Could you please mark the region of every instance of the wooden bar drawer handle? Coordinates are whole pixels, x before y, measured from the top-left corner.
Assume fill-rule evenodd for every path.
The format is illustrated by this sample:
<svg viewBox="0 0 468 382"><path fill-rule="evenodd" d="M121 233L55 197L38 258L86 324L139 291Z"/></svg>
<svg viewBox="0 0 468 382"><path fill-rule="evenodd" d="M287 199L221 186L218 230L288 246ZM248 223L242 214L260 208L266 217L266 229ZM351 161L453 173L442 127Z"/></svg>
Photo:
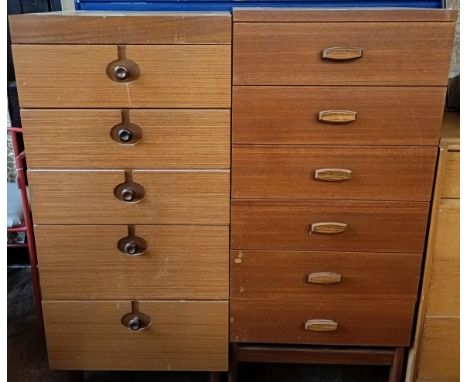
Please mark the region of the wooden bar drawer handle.
<svg viewBox="0 0 468 382"><path fill-rule="evenodd" d="M317 273L312 273L308 274L307 278L307 282L313 284L333 284L340 283L342 278L341 274L336 273L332 272L315 272Z"/></svg>
<svg viewBox="0 0 468 382"><path fill-rule="evenodd" d="M331 48L326 48L322 50L321 57L323 60L338 61L346 61L358 59L363 57L363 49L356 47L329 47Z"/></svg>
<svg viewBox="0 0 468 382"><path fill-rule="evenodd" d="M345 110L326 110L318 112L318 120L325 123L334 124L345 124L350 123L355 121L357 116L357 112L353 111Z"/></svg>
<svg viewBox="0 0 468 382"><path fill-rule="evenodd" d="M331 168L326 168L324 169L316 169L314 175L314 179L324 181L332 182L345 181L351 179L352 171L347 169Z"/></svg>
<svg viewBox="0 0 468 382"><path fill-rule="evenodd" d="M310 233L311 234L315 233L320 234L336 234L340 233L345 232L347 228L347 224L346 223L334 222L323 222L319 223L315 223L311 224Z"/></svg>
<svg viewBox="0 0 468 382"><path fill-rule="evenodd" d="M305 330L318 332L322 332L335 331L338 329L338 323L332 320L324 319L313 319L305 321L305 327L304 325Z"/></svg>

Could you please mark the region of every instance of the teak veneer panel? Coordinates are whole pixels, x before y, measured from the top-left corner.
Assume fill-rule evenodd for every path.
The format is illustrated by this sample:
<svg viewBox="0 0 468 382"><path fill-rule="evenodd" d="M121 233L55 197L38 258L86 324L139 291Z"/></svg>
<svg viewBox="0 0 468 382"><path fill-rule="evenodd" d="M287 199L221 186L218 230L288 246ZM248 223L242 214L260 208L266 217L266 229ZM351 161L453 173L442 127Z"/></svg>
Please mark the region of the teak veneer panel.
<svg viewBox="0 0 468 382"><path fill-rule="evenodd" d="M40 14L26 14L9 16L9 25L13 44L231 44L231 15L227 12L88 12L63 12Z"/></svg>
<svg viewBox="0 0 468 382"><path fill-rule="evenodd" d="M231 211L231 249L237 249L338 251L395 252L422 253L424 248L429 203L417 202L374 202L352 201L288 201L233 200ZM346 231L338 234L310 234L310 225L317 222L342 222L348 225Z"/></svg>
<svg viewBox="0 0 468 382"><path fill-rule="evenodd" d="M232 153L232 198L315 200L319 199L396 200L430 201L437 155L436 147L363 147L287 146L254 146L234 145ZM315 170L328 168L352 170L351 179L332 182L314 179Z"/></svg>
<svg viewBox="0 0 468 382"><path fill-rule="evenodd" d="M441 87L344 87L270 86L266 87L244 86L233 86L232 143L256 144L367 145L438 145L446 90ZM318 113L324 110L348 110L357 112L356 121L342 125L325 123L318 120Z"/></svg>
<svg viewBox="0 0 468 382"><path fill-rule="evenodd" d="M444 177L442 189L442 198L460 198L460 152L448 151L445 166Z"/></svg>
<svg viewBox="0 0 468 382"><path fill-rule="evenodd" d="M107 65L118 59L117 46L107 45L12 45L19 97L22 108L101 108L229 108L231 93L231 46L225 45L126 45L126 57L139 65L140 76L132 82L120 83L112 81L106 74Z"/></svg>
<svg viewBox="0 0 468 382"><path fill-rule="evenodd" d="M451 382L460 381L460 322L459 318L431 318L426 319L424 328L423 339L419 363L417 381L436 381Z"/></svg>
<svg viewBox="0 0 468 382"><path fill-rule="evenodd" d="M426 314L429 316L450 316L452 317L460 315L460 200L442 199L439 206L438 215L438 223L435 241L434 252L432 260L431 276L427 298L427 309Z"/></svg>
<svg viewBox="0 0 468 382"><path fill-rule="evenodd" d="M121 144L113 140L109 134L112 127L122 122L122 110L45 110L23 109L21 113L25 143L27 147L29 168L88 168L119 169L124 166L132 169L139 168L230 168L230 110L128 110L130 122L139 125L143 133L143 138L134 145Z"/></svg>
<svg viewBox="0 0 468 382"><path fill-rule="evenodd" d="M126 225L35 225L35 235L41 279L42 295L45 300L140 299L227 299L229 294L229 263L227 255L229 248L229 228L225 226L217 226L135 225L135 234L145 240L148 245L147 251L139 256L130 256L119 251L117 243L129 233Z"/></svg>
<svg viewBox="0 0 468 382"><path fill-rule="evenodd" d="M438 22L455 22L459 11L453 10L412 9L408 10L386 8L388 9L367 9L363 8L357 9L325 9L297 8L270 8L266 7L258 8L250 8L233 8L233 18L234 22L372 22L388 22L392 21L397 22L407 22L420 21L427 22L431 21Z"/></svg>
<svg viewBox="0 0 468 382"><path fill-rule="evenodd" d="M30 170L28 174L32 200L31 201L35 224L184 224L229 225L229 212L230 174L228 170L210 170L200 171L182 170L178 171L136 170L132 172L133 181L145 187L145 195L139 203L125 203L115 197L114 188L125 181L124 170L97 170L93 171L77 170L73 171L57 170Z"/></svg>
<svg viewBox="0 0 468 382"><path fill-rule="evenodd" d="M234 23L233 42L233 85L377 85L440 86L445 87L447 83L455 24L443 22L342 22L281 23ZM344 62L335 62L322 60L321 55L322 50L331 47L358 47L363 49L363 58Z"/></svg>
<svg viewBox="0 0 468 382"><path fill-rule="evenodd" d="M140 301L138 310L150 316L152 323L145 331L134 332L122 325L121 320L124 315L132 311L130 301L43 301L44 319L50 368L55 369L104 370L182 370L195 371L199 370L220 371L227 371L228 331L228 303L224 301Z"/></svg>
<svg viewBox="0 0 468 382"><path fill-rule="evenodd" d="M237 299L253 299L257 298L289 300L345 299L381 299L415 301L418 290L421 261L422 256L418 254L392 253L326 252L260 251L239 250L231 252L231 297ZM313 284L307 282L308 275L316 272L332 272L341 275L341 281L329 284Z"/></svg>
<svg viewBox="0 0 468 382"><path fill-rule="evenodd" d="M233 298L230 304L230 340L234 342L303 344L324 345L391 346L408 346L410 341L414 306L414 302L409 302L373 299L368 301L350 299L339 301L310 299L299 301L293 301L274 299L240 299ZM317 332L305 330L304 325L306 321L312 319L328 319L339 323L336 331Z"/></svg>

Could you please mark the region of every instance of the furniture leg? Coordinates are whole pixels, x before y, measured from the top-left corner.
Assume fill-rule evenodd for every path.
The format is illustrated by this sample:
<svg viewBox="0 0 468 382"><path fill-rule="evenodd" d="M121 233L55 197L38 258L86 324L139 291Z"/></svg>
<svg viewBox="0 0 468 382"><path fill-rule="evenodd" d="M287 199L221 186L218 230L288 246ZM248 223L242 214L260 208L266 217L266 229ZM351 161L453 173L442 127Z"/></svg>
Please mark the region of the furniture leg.
<svg viewBox="0 0 468 382"><path fill-rule="evenodd" d="M220 373L218 372L209 372L208 375L208 382L219 382L220 380Z"/></svg>
<svg viewBox="0 0 468 382"><path fill-rule="evenodd" d="M394 352L394 358L393 363L390 369L389 382L401 382L401 378L403 365L404 353L404 348L396 348Z"/></svg>

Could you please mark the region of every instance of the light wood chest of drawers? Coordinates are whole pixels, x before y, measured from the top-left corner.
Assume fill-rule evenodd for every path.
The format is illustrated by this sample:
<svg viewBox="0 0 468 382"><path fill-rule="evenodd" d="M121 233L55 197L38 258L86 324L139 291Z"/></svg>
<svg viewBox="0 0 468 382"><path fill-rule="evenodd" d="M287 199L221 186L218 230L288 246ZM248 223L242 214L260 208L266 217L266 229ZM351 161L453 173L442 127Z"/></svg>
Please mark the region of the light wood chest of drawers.
<svg viewBox="0 0 468 382"><path fill-rule="evenodd" d="M399 381L403 349L411 345L415 310L430 207L454 27L454 14L446 12L239 9L234 11L233 42L233 93L231 227L231 275L230 340L235 343L234 352L241 362L247 359L297 362L293 353L303 360L335 363L336 359L316 356L319 350L312 348L306 357L307 345L355 346L393 349L395 357L390 380Z"/></svg>
<svg viewBox="0 0 468 382"><path fill-rule="evenodd" d="M43 302L43 313L50 366L57 369L190 370L227 371L228 334L231 52L231 16L227 13L178 13L115 15L63 13L59 14L14 16L10 19L15 65L29 166L29 173Z"/></svg>

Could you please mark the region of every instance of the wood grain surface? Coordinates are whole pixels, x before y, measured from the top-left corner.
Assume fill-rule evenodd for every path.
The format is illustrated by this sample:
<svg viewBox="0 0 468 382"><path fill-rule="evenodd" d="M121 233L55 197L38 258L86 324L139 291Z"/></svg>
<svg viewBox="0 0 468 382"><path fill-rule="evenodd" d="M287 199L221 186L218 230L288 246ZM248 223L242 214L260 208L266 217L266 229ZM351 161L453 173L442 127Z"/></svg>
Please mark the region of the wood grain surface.
<svg viewBox="0 0 468 382"><path fill-rule="evenodd" d="M130 301L44 301L43 306L49 362L51 369L108 370L227 370L228 332L228 303L224 301L139 301L139 310L151 317L151 326L142 332L133 332L121 324L121 318L132 311Z"/></svg>
<svg viewBox="0 0 468 382"><path fill-rule="evenodd" d="M313 9L304 7L304 8L233 8L233 18L234 22L368 22L372 21L385 22L404 22L421 21L454 22L457 18L458 11L454 10L413 9L409 10L397 9Z"/></svg>
<svg viewBox="0 0 468 382"><path fill-rule="evenodd" d="M421 253L424 249L429 203L417 202L374 202L352 201L281 201L233 200L231 211L231 249L338 251L397 252L410 253ZM348 224L348 229L344 232L336 235L310 234L310 225L315 222L325 222L327 221L341 221Z"/></svg>
<svg viewBox="0 0 468 382"><path fill-rule="evenodd" d="M399 200L430 201L437 156L436 147L366 147L284 146L258 146L234 145L232 153L232 198L284 199L307 200L328 199L379 200ZM332 168L352 170L352 174L349 180L330 182L314 179L315 170Z"/></svg>
<svg viewBox="0 0 468 382"><path fill-rule="evenodd" d="M134 82L120 83L112 81L106 74L107 65L118 59L116 46L92 45L12 45L20 103L23 108L91 108L95 107L148 108L229 108L231 89L231 48L227 45L132 45L126 46L126 57L136 63L140 70L140 75Z"/></svg>
<svg viewBox="0 0 468 382"><path fill-rule="evenodd" d="M265 343L309 344L318 345L406 346L410 343L414 302L409 302L385 300L360 300L350 299L338 301L334 300L310 299L299 301L293 301L274 299L239 299L233 298L230 304L230 340L234 342ZM309 331L304 329L305 322L311 319L327 319L335 321L338 325L336 331L322 332Z"/></svg>
<svg viewBox="0 0 468 382"><path fill-rule="evenodd" d="M233 86L233 95L232 138L234 143L257 144L371 145L438 145L446 90L442 87L364 87L358 86L348 87L270 86L266 87L252 86ZM354 122L341 125L331 125L318 120L318 112L329 109L354 111L358 113Z"/></svg>
<svg viewBox="0 0 468 382"><path fill-rule="evenodd" d="M59 12L43 14L26 14L9 16L10 33L14 44L231 44L231 15L227 12L165 12L161 13L151 12Z"/></svg>
<svg viewBox="0 0 468 382"><path fill-rule="evenodd" d="M455 23L437 22L373 22L281 23L234 23L233 64L233 85L412 85L446 86L450 63ZM342 62L322 61L321 52L324 48L337 47L358 47L363 49L363 57L357 60Z"/></svg>
<svg viewBox="0 0 468 382"><path fill-rule="evenodd" d="M125 203L115 197L114 188L125 181L124 170L91 171L79 170L72 171L60 170L31 170L28 172L32 198L31 203L35 224L184 224L229 225L229 211L230 175L228 170L198 171L185 170L175 171L137 170L133 171L133 181L145 187L145 195L139 203Z"/></svg>
<svg viewBox="0 0 468 382"><path fill-rule="evenodd" d="M143 138L134 145L121 144L113 140L110 135L112 127L122 122L121 110L43 110L23 109L21 113L25 142L28 154L28 168L101 168L105 169L136 168L230 168L230 110L130 110L128 114L131 123L139 125L143 133Z"/></svg>
<svg viewBox="0 0 468 382"><path fill-rule="evenodd" d="M238 299L280 299L285 301L326 299L327 300L366 299L381 299L415 301L418 290L420 269L422 256L418 254L392 253L330 252L257 251L239 250L231 252L231 297ZM311 284L307 282L308 275L314 272L332 272L341 275L340 282L332 284Z"/></svg>
<svg viewBox="0 0 468 382"><path fill-rule="evenodd" d="M438 217L438 226L436 234L434 252L432 260L431 278L427 297L427 316L433 316L460 317L460 200L456 199L442 199L439 206Z"/></svg>
<svg viewBox="0 0 468 382"><path fill-rule="evenodd" d="M460 322L459 318L434 318L426 319L424 330L423 339L418 370L418 377L417 381L444 381L451 382L460 381Z"/></svg>
<svg viewBox="0 0 468 382"><path fill-rule="evenodd" d="M147 242L149 249L141 256L130 256L121 252L117 245L120 240L128 235L127 225L35 225L35 235L41 279L42 295L45 300L142 299L227 299L229 284L229 227L142 225L135 226L135 234Z"/></svg>
<svg viewBox="0 0 468 382"><path fill-rule="evenodd" d="M455 152L451 151L447 153L447 159L446 159L442 193L442 198L460 198L460 152Z"/></svg>

